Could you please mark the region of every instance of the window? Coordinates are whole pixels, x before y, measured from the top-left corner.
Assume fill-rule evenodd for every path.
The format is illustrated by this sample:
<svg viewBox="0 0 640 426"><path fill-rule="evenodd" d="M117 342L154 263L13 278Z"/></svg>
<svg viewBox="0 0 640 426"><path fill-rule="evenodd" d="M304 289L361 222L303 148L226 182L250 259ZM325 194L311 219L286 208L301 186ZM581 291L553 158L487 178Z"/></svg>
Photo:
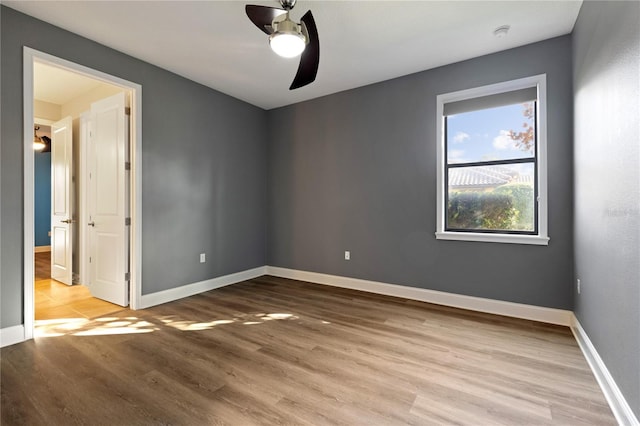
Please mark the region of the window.
<svg viewBox="0 0 640 426"><path fill-rule="evenodd" d="M546 112L545 75L531 77L437 96L438 178L437 222L436 238L441 239L548 245L546 199Z"/></svg>

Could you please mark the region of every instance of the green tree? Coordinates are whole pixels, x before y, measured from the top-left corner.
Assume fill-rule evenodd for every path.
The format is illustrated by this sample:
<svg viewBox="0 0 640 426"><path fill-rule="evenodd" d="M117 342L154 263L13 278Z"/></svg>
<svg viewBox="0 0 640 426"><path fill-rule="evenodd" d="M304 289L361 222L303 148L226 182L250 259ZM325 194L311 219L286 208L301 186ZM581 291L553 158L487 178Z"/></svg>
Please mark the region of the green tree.
<svg viewBox="0 0 640 426"><path fill-rule="evenodd" d="M513 229L518 230L525 230L534 231L534 189L532 185L520 183L513 183L498 187L494 190L494 194L500 194L508 196L512 201L513 208L518 212L514 217Z"/></svg>
<svg viewBox="0 0 640 426"><path fill-rule="evenodd" d="M513 229L514 224L517 219L518 211L514 208L511 195L499 194L492 192L457 192L450 194L448 209L448 225L450 228L465 229L475 229L506 230Z"/></svg>

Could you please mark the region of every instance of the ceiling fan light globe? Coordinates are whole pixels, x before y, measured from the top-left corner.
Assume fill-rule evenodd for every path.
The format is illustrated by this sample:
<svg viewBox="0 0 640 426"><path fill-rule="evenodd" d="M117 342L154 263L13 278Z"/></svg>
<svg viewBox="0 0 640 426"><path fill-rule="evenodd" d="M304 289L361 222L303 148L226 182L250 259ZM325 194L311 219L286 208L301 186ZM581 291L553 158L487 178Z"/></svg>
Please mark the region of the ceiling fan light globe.
<svg viewBox="0 0 640 426"><path fill-rule="evenodd" d="M46 146L41 137L39 137L35 132L40 129L38 128L40 127L36 127L34 133L33 146L33 150L40 151L47 147Z"/></svg>
<svg viewBox="0 0 640 426"><path fill-rule="evenodd" d="M300 55L304 51L306 43L305 38L302 34L294 33L274 32L269 39L271 49L280 56L287 58L292 58Z"/></svg>

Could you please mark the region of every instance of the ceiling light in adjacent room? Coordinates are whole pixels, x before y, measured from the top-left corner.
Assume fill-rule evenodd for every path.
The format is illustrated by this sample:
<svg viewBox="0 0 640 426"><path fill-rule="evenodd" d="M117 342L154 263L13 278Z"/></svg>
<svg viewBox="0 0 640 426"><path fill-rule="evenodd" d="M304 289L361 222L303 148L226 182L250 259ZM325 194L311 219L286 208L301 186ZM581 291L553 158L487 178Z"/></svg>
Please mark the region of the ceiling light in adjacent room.
<svg viewBox="0 0 640 426"><path fill-rule="evenodd" d="M33 149L37 151L42 151L46 146L46 145L43 141L37 134L37 130L41 129L39 128L41 127L37 126L34 129L34 136Z"/></svg>

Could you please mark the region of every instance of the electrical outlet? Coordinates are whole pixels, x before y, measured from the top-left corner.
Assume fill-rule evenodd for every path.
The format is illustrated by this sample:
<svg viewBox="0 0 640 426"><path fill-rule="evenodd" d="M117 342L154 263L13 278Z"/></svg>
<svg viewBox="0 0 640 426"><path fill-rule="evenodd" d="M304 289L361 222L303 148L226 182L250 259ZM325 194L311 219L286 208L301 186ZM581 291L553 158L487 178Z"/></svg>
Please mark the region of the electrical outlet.
<svg viewBox="0 0 640 426"><path fill-rule="evenodd" d="M350 260L350 251L345 251L344 254L344 259L346 260Z"/></svg>
<svg viewBox="0 0 640 426"><path fill-rule="evenodd" d="M580 279L577 279L577 293L580 294L581 292L581 283Z"/></svg>
<svg viewBox="0 0 640 426"><path fill-rule="evenodd" d="M205 263L206 261L206 255L205 253L201 253L200 256L200 263Z"/></svg>
<svg viewBox="0 0 640 426"><path fill-rule="evenodd" d="M51 237L51 231L48 231L48 236Z"/></svg>

